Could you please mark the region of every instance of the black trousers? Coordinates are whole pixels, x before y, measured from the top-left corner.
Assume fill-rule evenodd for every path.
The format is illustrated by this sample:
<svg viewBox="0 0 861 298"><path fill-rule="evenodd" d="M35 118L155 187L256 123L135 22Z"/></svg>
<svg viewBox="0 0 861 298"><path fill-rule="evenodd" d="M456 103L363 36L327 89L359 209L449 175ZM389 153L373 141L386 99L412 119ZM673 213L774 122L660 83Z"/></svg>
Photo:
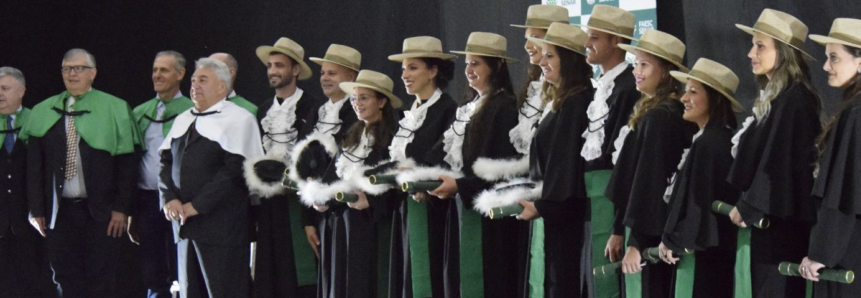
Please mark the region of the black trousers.
<svg viewBox="0 0 861 298"><path fill-rule="evenodd" d="M54 279L58 284L64 298L90 297L114 297L114 291L119 245L124 238L114 238L107 235L108 221L101 222L93 219L88 209L86 200L74 201L66 199L60 199L55 228L47 230L47 243L49 260L54 271Z"/></svg>
<svg viewBox="0 0 861 298"><path fill-rule="evenodd" d="M231 298L248 297L250 292L249 283L250 269L249 262L250 254L249 247L245 245L230 246L206 244L191 240L183 240L188 241L185 267L180 265L180 270L184 270L187 277L187 298L207 297L218 298L226 297ZM184 245L178 247L182 249Z"/></svg>
<svg viewBox="0 0 861 298"><path fill-rule="evenodd" d="M41 236L31 228L25 231L14 230L10 227L0 238L0 296L7 297L57 297L57 286L53 283L52 274L45 251L45 244Z"/></svg>
<svg viewBox="0 0 861 298"><path fill-rule="evenodd" d="M133 219L137 228L140 244L139 250L143 282L148 291L147 298L171 297L170 290L171 284L176 278L176 249L171 228L171 223L165 217L160 205L158 191L152 190L137 190L136 213Z"/></svg>

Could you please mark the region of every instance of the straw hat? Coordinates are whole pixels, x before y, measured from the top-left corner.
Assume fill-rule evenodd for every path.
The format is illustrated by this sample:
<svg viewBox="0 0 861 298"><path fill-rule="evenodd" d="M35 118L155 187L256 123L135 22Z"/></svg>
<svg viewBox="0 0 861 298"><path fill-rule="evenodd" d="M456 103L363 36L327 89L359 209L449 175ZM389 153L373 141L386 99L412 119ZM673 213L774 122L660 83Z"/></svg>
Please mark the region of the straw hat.
<svg viewBox="0 0 861 298"><path fill-rule="evenodd" d="M692 69L688 73L677 71L671 71L670 74L676 79L683 83L690 79L694 79L714 89L728 98L731 104L733 111L739 113L744 112L744 109L734 97L734 93L737 89L739 82L737 75L731 70L725 66L710 59L702 58L695 63Z"/></svg>
<svg viewBox="0 0 861 298"><path fill-rule="evenodd" d="M857 48L861 48L861 20L857 19L843 18L836 18L834 21L828 36L817 35L813 34L808 37L814 41L823 45L830 43L835 43Z"/></svg>
<svg viewBox="0 0 861 298"><path fill-rule="evenodd" d="M548 29L551 23L558 22L566 24L569 24L569 13L567 8L556 5L538 5L530 5L527 12L527 18L524 25L511 24L512 27L525 28L529 28Z"/></svg>
<svg viewBox="0 0 861 298"><path fill-rule="evenodd" d="M735 26L751 35L755 32L760 32L788 45L802 52L807 58L816 60L812 56L804 51L803 48L808 32L808 27L798 19L793 16L777 10L769 9L764 9L756 23L751 27L739 24Z"/></svg>
<svg viewBox="0 0 861 298"><path fill-rule="evenodd" d="M643 33L636 46L625 44L618 44L619 47L629 52L643 51L661 58L677 66L682 71L687 73L689 69L682 63L686 47L685 44L675 37L662 31L654 30L648 30Z"/></svg>
<svg viewBox="0 0 861 298"><path fill-rule="evenodd" d="M381 93L388 97L393 108L400 108L403 104L401 100L392 93L394 83L387 75L371 70L361 70L358 74L355 82L343 82L339 84L339 87L346 93L354 97L355 93L354 88L359 87L371 89Z"/></svg>
<svg viewBox="0 0 861 298"><path fill-rule="evenodd" d="M588 37L586 33L581 29L564 23L554 23L550 25L544 38L527 37L528 40L540 45L549 44L565 48L580 54L586 56L586 51L585 44Z"/></svg>
<svg viewBox="0 0 861 298"><path fill-rule="evenodd" d="M340 65L358 72L360 70L361 60L361 55L355 48L337 44L331 44L327 50L323 58L311 57L310 60L322 66L324 62L328 62Z"/></svg>
<svg viewBox="0 0 861 298"><path fill-rule="evenodd" d="M302 46L290 39L285 37L280 37L273 46L261 46L256 49L256 54L265 65L268 61L268 58L271 53L281 53L286 55L299 63L301 67L301 71L298 78L302 80L310 78L312 73L309 67L304 60L304 49Z"/></svg>
<svg viewBox="0 0 861 298"><path fill-rule="evenodd" d="M633 40L634 28L636 17L631 13L623 9L616 7L604 5L595 5L593 8L592 13L587 24L585 26L589 29L597 30L614 35Z"/></svg>
<svg viewBox="0 0 861 298"><path fill-rule="evenodd" d="M498 34L483 32L472 32L469 36L466 47L464 51L451 51L451 53L464 55L469 54L482 56L502 58L511 62L517 61L516 59L506 56L507 44L506 38Z"/></svg>
<svg viewBox="0 0 861 298"><path fill-rule="evenodd" d="M425 58L437 58L447 60L456 59L455 55L443 53L442 48L441 41L435 37L427 36L421 36L417 37L406 38L403 42L403 53L391 55L387 59L397 62L401 62L405 59L410 58L416 58L420 57Z"/></svg>

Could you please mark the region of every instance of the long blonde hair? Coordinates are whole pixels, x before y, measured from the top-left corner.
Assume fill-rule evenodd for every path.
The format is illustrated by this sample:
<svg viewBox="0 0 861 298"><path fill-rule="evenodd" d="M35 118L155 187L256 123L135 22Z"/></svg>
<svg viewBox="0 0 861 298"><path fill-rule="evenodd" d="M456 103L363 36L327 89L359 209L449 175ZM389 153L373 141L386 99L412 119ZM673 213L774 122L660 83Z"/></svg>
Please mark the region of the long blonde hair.
<svg viewBox="0 0 861 298"><path fill-rule="evenodd" d="M655 95L650 97L643 93L641 97L634 106L634 110L629 121L629 127L634 130L638 122L647 112L661 104L667 102L679 100L680 89L680 85L677 80L676 80L669 75L669 72L673 70L678 70L677 66L661 58L657 59L658 62L665 71L661 81L658 86Z"/></svg>
<svg viewBox="0 0 861 298"><path fill-rule="evenodd" d="M777 59L771 80L765 75L757 75L756 79L759 89L763 91L758 95L754 105L754 113L758 123L763 123L770 113L771 102L781 94L788 87L795 84L802 84L815 96L817 113L818 115L821 110L821 99L810 82L810 69L806 62L802 53L798 50L778 40L774 40L776 51L777 49Z"/></svg>

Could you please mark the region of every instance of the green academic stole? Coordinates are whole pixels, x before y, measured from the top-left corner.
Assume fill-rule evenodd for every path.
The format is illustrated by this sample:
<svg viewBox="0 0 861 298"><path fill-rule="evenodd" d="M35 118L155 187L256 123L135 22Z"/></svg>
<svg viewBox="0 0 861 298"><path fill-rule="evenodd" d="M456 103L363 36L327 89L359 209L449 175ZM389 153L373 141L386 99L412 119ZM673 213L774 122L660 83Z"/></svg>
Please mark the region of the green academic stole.
<svg viewBox="0 0 861 298"><path fill-rule="evenodd" d="M256 116L257 114L258 107L249 101L242 97L237 95L238 96L230 97L227 100L249 111L251 114ZM266 112L265 110L264 113Z"/></svg>
<svg viewBox="0 0 861 298"><path fill-rule="evenodd" d="M293 247L294 260L298 286L305 286L317 284L317 276L316 257L312 248L307 244L308 242L302 221L302 213L307 207L302 205L297 197L288 197L290 224Z"/></svg>
<svg viewBox="0 0 861 298"><path fill-rule="evenodd" d="M752 297L751 275L751 267L750 258L751 254L750 249L751 229L747 228L738 228L736 261L734 269L734 298L748 298Z"/></svg>
<svg viewBox="0 0 861 298"><path fill-rule="evenodd" d="M109 152L113 156L130 153L142 147L141 135L133 120L132 112L126 102L116 97L98 90L93 89L81 96L73 104L74 111L70 115L75 119L74 124L78 134L91 147ZM52 126L68 112L65 106L66 100L70 95L66 90L64 92L49 98L34 107L28 120L23 126L19 138L26 141L30 136L37 137L43 137Z"/></svg>
<svg viewBox="0 0 861 298"><path fill-rule="evenodd" d="M15 117L13 125L15 127L7 127L7 120L10 115L4 115L0 114L0 127L3 127L0 130L0 140L5 140L6 133L17 133L13 130L20 129L27 120L31 112L30 109L22 108L21 110L15 113Z"/></svg>
<svg viewBox="0 0 861 298"><path fill-rule="evenodd" d="M528 283L529 287L529 298L543 298L545 293L544 285L545 283L545 261L544 242L545 244L544 225L543 218L537 218L532 221L532 230L530 242Z"/></svg>
<svg viewBox="0 0 861 298"><path fill-rule="evenodd" d="M422 203L417 202L409 197L406 200L409 253L412 282L412 288L413 296L418 297L432 297L431 280L428 237L428 216L427 205Z"/></svg>
<svg viewBox="0 0 861 298"><path fill-rule="evenodd" d="M626 295L627 298L642 298L642 271L632 274L624 274ZM626 226L626 237L625 242L627 243L630 236L630 228Z"/></svg>
<svg viewBox="0 0 861 298"><path fill-rule="evenodd" d="M693 292L695 273L695 268L696 264L695 257L696 253L681 255L676 270L675 293L675 298L686 298L693 297Z"/></svg>
<svg viewBox="0 0 861 298"><path fill-rule="evenodd" d="M165 109L161 116L163 137L167 135L171 128L175 117L194 106L193 102L188 98L184 96L181 96L165 102ZM144 133L152 122L157 119L157 107L160 100L159 98L155 98L140 105L133 110L135 120L138 126L139 132Z"/></svg>
<svg viewBox="0 0 861 298"><path fill-rule="evenodd" d="M593 170L585 173L584 178L587 196L590 200L591 212L591 247L592 257L591 259L593 268L611 264L610 260L604 256L604 250L609 239L612 235L613 231L613 220L615 212L614 204L607 198L605 194L612 170ZM597 278L593 280L596 298L616 298L620 297L620 287L618 278Z"/></svg>
<svg viewBox="0 0 861 298"><path fill-rule="evenodd" d="M461 297L484 297L483 255L482 244L482 215L476 211L469 208L462 208L461 213L460 242L460 269Z"/></svg>

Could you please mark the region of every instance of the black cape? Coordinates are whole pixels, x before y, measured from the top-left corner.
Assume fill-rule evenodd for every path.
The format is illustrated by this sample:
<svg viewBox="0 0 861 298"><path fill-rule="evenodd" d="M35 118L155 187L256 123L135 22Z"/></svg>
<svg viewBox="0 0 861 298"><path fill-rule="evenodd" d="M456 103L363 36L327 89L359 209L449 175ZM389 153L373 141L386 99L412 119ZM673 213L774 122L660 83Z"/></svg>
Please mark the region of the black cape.
<svg viewBox="0 0 861 298"><path fill-rule="evenodd" d="M535 207L544 220L545 277L544 288L546 297L580 297L583 283L580 253L584 244L584 225L588 217L590 203L586 194L584 178L585 159L580 155L584 140L581 136L588 125L587 109L594 96L591 88L568 97L557 111L550 112L540 123L531 143L529 156L531 179L543 181L543 185L541 198L535 202ZM552 101L545 109L552 109Z"/></svg>
<svg viewBox="0 0 861 298"><path fill-rule="evenodd" d="M602 145L602 155L597 159L586 161L586 171L603 170L612 170L614 166L612 162L612 153L615 152L614 142L618 137L621 128L627 125L636 103L640 98L641 94L636 88L635 79L632 72L633 66L628 66L625 70L614 79L614 87L610 96L606 101L610 110L607 115L603 128L605 135L604 141Z"/></svg>

